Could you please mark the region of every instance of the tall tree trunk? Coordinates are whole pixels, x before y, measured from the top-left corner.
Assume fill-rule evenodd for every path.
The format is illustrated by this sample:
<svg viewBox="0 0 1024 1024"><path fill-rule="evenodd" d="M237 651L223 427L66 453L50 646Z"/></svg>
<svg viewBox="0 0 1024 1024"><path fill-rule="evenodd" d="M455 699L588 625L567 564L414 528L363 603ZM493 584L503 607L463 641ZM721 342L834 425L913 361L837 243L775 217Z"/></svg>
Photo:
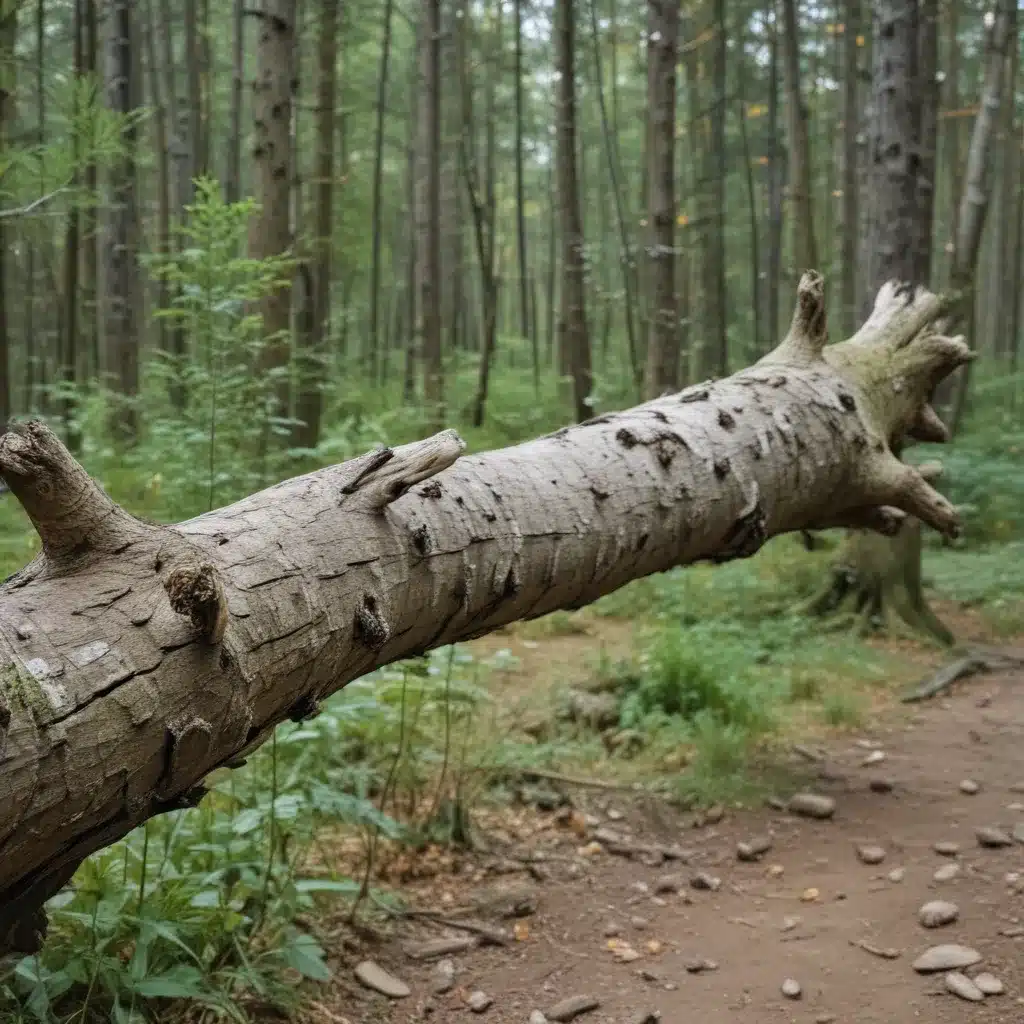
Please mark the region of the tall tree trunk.
<svg viewBox="0 0 1024 1024"><path fill-rule="evenodd" d="M617 138L613 133L605 99L603 68L600 52L601 43L596 10L596 0L589 0L595 70L595 81L601 120L602 135L607 162L609 180L617 217L624 296L624 311L630 362L635 384L639 387L642 379L642 370L635 323L635 305L638 292L635 273L635 261L628 223L628 217L624 203Z"/></svg>
<svg viewBox="0 0 1024 1024"><path fill-rule="evenodd" d="M241 180L242 120L245 68L245 0L233 0L232 11L232 68L227 155L225 177L225 200L229 203L237 203L242 196Z"/></svg>
<svg viewBox="0 0 1024 1024"><path fill-rule="evenodd" d="M201 781L220 765L237 764L285 718L314 715L325 697L380 665L492 631L506 623L588 603L631 580L704 558L722 561L751 555L771 536L786 531L861 521L890 531L908 511L948 535L957 532L956 510L890 450L922 415L934 383L970 355L963 341L924 331L942 309L935 296L883 289L870 328L852 343L823 349L826 337L821 278L808 274L802 282L791 332L766 361L743 373L511 448L459 459L465 446L453 431L286 482L224 509L171 528L142 522L117 507L39 422L0 439L0 472L42 536L42 554L0 589L0 708L0 950L35 951L45 928L44 901L61 889L81 861L157 813L196 805L206 792Z"/></svg>
<svg viewBox="0 0 1024 1024"><path fill-rule="evenodd" d="M922 258L922 281L929 282L932 276L932 265L936 191L939 94L938 69L938 0L918 0L916 71L916 101L918 105L917 172L917 201L924 243Z"/></svg>
<svg viewBox="0 0 1024 1024"><path fill-rule="evenodd" d="M326 343L330 317L330 300L333 236L335 113L336 103L336 67L339 0L319 0L316 136L316 160L314 194L314 235L311 279L312 291L312 316L309 346L299 357L299 386L296 405L297 426L295 439L298 447L313 448L319 443L323 401L322 388L325 375Z"/></svg>
<svg viewBox="0 0 1024 1024"><path fill-rule="evenodd" d="M585 255L577 169L576 106L576 39L575 16L572 0L555 0L554 17L555 64L558 78L556 100L556 157L562 250L561 301L558 328L560 351L573 383L573 400L576 419L581 422L591 416L591 354L585 304Z"/></svg>
<svg viewBox="0 0 1024 1024"><path fill-rule="evenodd" d="M417 189L417 218L419 227L417 289L419 293L419 335L421 339L424 380L424 398L430 423L440 426L445 420L441 305L442 301L441 262L441 83L440 68L441 0L423 0L423 25L420 43L420 105L419 121L421 132Z"/></svg>
<svg viewBox="0 0 1024 1024"><path fill-rule="evenodd" d="M727 37L724 0L713 0L712 42L713 50L711 78L713 94L711 99L702 191L706 197L706 205L700 216L706 220L701 294L703 309L701 320L704 341L699 353L698 372L701 377L722 376L727 372L728 360L727 330L728 326L725 245L725 190L727 171L725 124L726 107Z"/></svg>
<svg viewBox="0 0 1024 1024"><path fill-rule="evenodd" d="M675 228L676 220L675 175L676 69L678 57L679 10L677 0L648 0L647 27L648 51L648 106L650 121L648 168L649 235L648 250L653 306L646 371L645 392L651 398L679 387L679 320L677 306L675 266Z"/></svg>
<svg viewBox="0 0 1024 1024"><path fill-rule="evenodd" d="M388 84L392 37L393 0L385 0L380 63L377 86L377 98L375 116L375 131L371 234L371 253L369 332L369 365L371 380L377 380L380 355L379 325L382 229L382 201L384 166L384 136L388 91Z"/></svg>
<svg viewBox="0 0 1024 1024"><path fill-rule="evenodd" d="M807 110L800 90L800 58L799 35L795 0L782 0L783 18L783 63L786 98L787 141L789 157L788 193L792 234L791 258L797 273L818 265L812 206L810 147Z"/></svg>
<svg viewBox="0 0 1024 1024"><path fill-rule="evenodd" d="M101 312L99 290L99 242L98 217L100 205L99 170L97 163L91 156L97 142L92 136L92 124L87 114L85 122L90 132L82 141L90 157L86 162L83 179L86 201L82 206L80 247L81 253L81 293L80 310L83 357L93 373L99 374L105 369L117 376L117 370L113 366L104 367L101 355ZM97 0L83 0L83 74L95 84L99 84L98 67L99 40Z"/></svg>
<svg viewBox="0 0 1024 1024"><path fill-rule="evenodd" d="M529 299L529 280L525 207L524 162L523 143L524 123L522 7L524 0L514 0L514 68L516 224L518 267L520 334L531 341L534 389L537 394L540 389L540 359L538 347L538 332L535 320L531 321Z"/></svg>
<svg viewBox="0 0 1024 1024"><path fill-rule="evenodd" d="M760 237L758 222L757 194L747 118L746 51L746 20L741 18L736 35L738 48L737 63L737 107L745 181L747 194L750 231L750 280L753 347L747 357L758 358L765 350L761 312L760 296L761 292Z"/></svg>
<svg viewBox="0 0 1024 1024"><path fill-rule="evenodd" d="M944 280L948 280L953 261L953 245L958 229L958 210L962 189L962 136L959 112L961 99L960 84L959 0L946 0L943 7L944 16L943 23L946 46L943 62L944 72L943 86L941 91L942 107L946 116L942 119L940 137L946 200L943 207L945 245Z"/></svg>
<svg viewBox="0 0 1024 1024"><path fill-rule="evenodd" d="M139 235L135 164L136 126L134 116L138 106L138 69L135 49L134 0L112 0L110 11L107 99L110 109L125 118L121 136L121 151L109 171L110 199L106 244L105 281L105 341L115 397L111 415L111 430L122 443L134 443L138 432L138 411L136 406L139 384L139 355L141 287L138 261Z"/></svg>
<svg viewBox="0 0 1024 1024"><path fill-rule="evenodd" d="M291 131L297 0L267 0L258 17L257 69L253 87L253 141L251 150L255 195L260 205L250 227L248 248L251 259L261 259L286 254L292 243L290 219L292 173ZM278 416L288 416L290 390L287 370L290 360L291 285L283 282L259 304L266 341L261 353L260 371L276 375L273 391Z"/></svg>
<svg viewBox="0 0 1024 1024"><path fill-rule="evenodd" d="M842 232L841 239L841 294L842 326L844 331L851 331L857 319L857 242L859 223L858 135L860 124L859 62L857 41L861 28L861 0L843 0L844 31L842 88L843 92L842 194L841 209Z"/></svg>
<svg viewBox="0 0 1024 1024"><path fill-rule="evenodd" d="M152 0L145 0L144 6L146 54L149 99L154 111L153 119L157 165L157 226L156 251L165 260L173 250L171 231L171 207L167 112L164 100L155 40L157 31ZM166 357L174 357L166 319L157 318L158 348ZM162 310L170 307L170 284L162 274L157 280L157 307ZM172 379L171 394L174 405L180 407L184 398L176 393L181 389L177 382L181 369L172 362Z"/></svg>
<svg viewBox="0 0 1024 1024"><path fill-rule="evenodd" d="M784 168L779 145L779 41L780 33L777 14L773 11L770 47L770 61L768 129L768 217L766 273L766 309L769 337L776 337L780 328L780 292L782 273L782 262L784 215L783 193L784 189Z"/></svg>
<svg viewBox="0 0 1024 1024"><path fill-rule="evenodd" d="M6 160L12 124L15 116L16 62L17 22L18 4L10 0L5 0L0 9L0 160ZM12 293L9 284L8 252L10 247L7 225L0 218L0 425L6 426L13 411L11 382L12 350L10 337L9 300Z"/></svg>

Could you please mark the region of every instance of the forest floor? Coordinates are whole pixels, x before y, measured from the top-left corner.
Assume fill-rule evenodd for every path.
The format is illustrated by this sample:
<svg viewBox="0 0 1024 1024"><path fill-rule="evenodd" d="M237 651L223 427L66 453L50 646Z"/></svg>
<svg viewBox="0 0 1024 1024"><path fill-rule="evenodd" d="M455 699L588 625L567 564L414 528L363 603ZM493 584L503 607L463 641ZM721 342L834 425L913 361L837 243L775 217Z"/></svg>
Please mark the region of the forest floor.
<svg viewBox="0 0 1024 1024"><path fill-rule="evenodd" d="M937 1022L1021 1022L1024 1013L1024 676L993 673L960 683L949 694L919 705L879 704L858 730L828 733L793 755L783 797L800 788L833 798L836 810L830 820L808 819L759 799L695 814L629 787L564 786L565 806L546 812L531 807L507 808L484 821L481 851L453 858L428 877L407 882L402 891L410 905L483 924L504 934L505 945L477 944L449 955L453 978L434 960L414 960L428 940L465 938L473 933L420 919L403 921L383 938L357 934L343 923L320 922L336 980L317 991L302 1017L325 1024L392 1024L423 1019L521 1024L577 995L600 1004L576 1018L589 1024L772 1021L890 1024L922 1018ZM596 635L486 638L480 649L517 645L518 668L493 684L520 700L522 691L577 672L596 642L613 652L630 644L626 625L606 620ZM975 1004L948 993L943 974L919 975L911 965L926 948L944 943L961 943L980 953L980 962L965 973L992 972L1006 991ZM367 958L409 985L409 997L390 1000L356 983L353 968ZM932 900L952 901L959 910L956 921L930 930L919 924L919 909ZM998 827L1010 836L1019 824L1020 841L996 848L983 846L975 830ZM737 843L768 837L772 845L756 861L740 861ZM858 849L866 844L884 849L881 863L864 864ZM979 632L969 613L956 623L961 635ZM491 1001L479 1017L469 1005L475 992ZM799 999L782 995L787 978L800 984ZM933 652L921 654L922 669L943 659Z"/></svg>

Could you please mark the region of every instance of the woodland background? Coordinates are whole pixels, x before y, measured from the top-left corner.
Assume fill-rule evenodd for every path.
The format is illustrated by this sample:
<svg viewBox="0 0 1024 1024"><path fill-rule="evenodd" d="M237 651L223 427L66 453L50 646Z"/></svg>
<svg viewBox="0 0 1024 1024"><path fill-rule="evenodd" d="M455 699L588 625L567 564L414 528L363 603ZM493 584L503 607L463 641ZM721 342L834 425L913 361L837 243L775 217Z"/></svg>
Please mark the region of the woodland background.
<svg viewBox="0 0 1024 1024"><path fill-rule="evenodd" d="M475 450L523 440L563 423L747 365L779 339L800 269L814 265L827 275L833 335L850 333L874 291L884 226L872 220L873 49L888 18L912 6L922 42L914 57L915 151L930 168L927 243L915 255L934 287L951 280L969 145L987 70L1001 60L1003 85L984 183L989 206L968 317L980 364L948 404L956 430L943 487L965 510L967 542L925 550L926 576L945 614L1002 636L1021 631L1020 371L1024 111L1016 6L1003 4L1011 45L993 57L993 10L971 0L654 3L637 0L269 0L218 5L205 0L0 0L0 417L44 415L112 495L141 516L180 520L303 470L454 424ZM475 822L528 795L506 781L523 765L640 778L684 802L748 798L772 749L792 736L855 725L918 670L912 649L821 627L792 609L825 579L831 552L782 538L752 561L645 580L587 610L516 627L525 645L560 639L565 656L529 666L530 686L502 639L392 667L346 688L315 721L285 726L245 770L225 776L199 811L163 817L83 865L73 890L55 899L46 949L0 971L0 1008L13 1020L139 1020L188 999L238 1021L265 1006L293 1007L306 997L293 976L326 979L321 915L340 905L372 918L388 898L370 890L471 841ZM33 555L37 539L13 501L0 497L0 565L12 571ZM580 662L588 682L614 699L574 718Z"/></svg>

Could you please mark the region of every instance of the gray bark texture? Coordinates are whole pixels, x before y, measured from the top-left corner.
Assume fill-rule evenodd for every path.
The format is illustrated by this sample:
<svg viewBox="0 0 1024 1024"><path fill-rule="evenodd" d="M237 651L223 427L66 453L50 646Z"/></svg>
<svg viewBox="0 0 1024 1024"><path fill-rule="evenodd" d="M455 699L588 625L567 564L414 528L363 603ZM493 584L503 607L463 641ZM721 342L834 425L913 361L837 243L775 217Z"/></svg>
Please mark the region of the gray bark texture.
<svg viewBox="0 0 1024 1024"><path fill-rule="evenodd" d="M464 457L462 440L452 431L293 479L176 527L140 522L112 502L42 423L22 424L0 438L0 474L28 513L42 539L42 554L0 587L0 950L33 950L46 928L42 903L64 885L82 860L156 814L198 803L204 778L218 766L236 764L283 720L314 715L322 699L378 666L489 632L504 624L586 604L634 579L698 560L720 561L752 555L770 536L807 527L870 526L891 533L907 512L949 535L958 529L954 508L892 450L928 413L927 398L937 381L972 357L963 339L942 336L932 327L946 303L923 289L884 286L871 317L849 342L828 347L821 277L809 272L801 282L791 332L773 352L745 372L583 423L515 447Z"/></svg>

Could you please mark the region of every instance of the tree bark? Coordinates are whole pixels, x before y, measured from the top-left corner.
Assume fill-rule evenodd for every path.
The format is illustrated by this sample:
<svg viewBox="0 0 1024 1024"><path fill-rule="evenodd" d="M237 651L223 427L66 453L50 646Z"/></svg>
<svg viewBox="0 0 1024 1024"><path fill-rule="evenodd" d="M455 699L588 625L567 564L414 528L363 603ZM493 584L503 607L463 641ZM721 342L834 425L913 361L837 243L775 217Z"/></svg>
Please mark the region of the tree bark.
<svg viewBox="0 0 1024 1024"><path fill-rule="evenodd" d="M677 308L675 269L675 225L676 221L675 178L676 67L678 56L679 4L674 0L648 0L648 107L651 126L649 135L648 174L649 229L648 256L652 295L652 318L647 359L645 389L648 399L679 387L679 320Z"/></svg>
<svg viewBox="0 0 1024 1024"><path fill-rule="evenodd" d="M225 179L225 202L237 203L241 197L242 108L243 102L245 62L244 0L233 0L232 13L232 71L230 99L228 139Z"/></svg>
<svg viewBox="0 0 1024 1024"><path fill-rule="evenodd" d="M251 259L261 259L286 253L291 246L290 197L292 169L291 148L292 90L297 0L268 0L259 16L256 78L253 83L253 130L252 161L255 195L260 204L259 212L251 222L248 248ZM260 303L264 333L268 340L261 353L260 371L279 374L274 390L278 416L288 415L290 391L286 369L290 361L291 286L285 281Z"/></svg>
<svg viewBox="0 0 1024 1024"><path fill-rule="evenodd" d="M841 215L841 289L842 327L844 331L852 330L858 316L857 297L857 241L859 222L858 136L860 121L859 65L857 40L861 25L861 0L844 0L843 8L844 22L842 90L843 143Z"/></svg>
<svg viewBox="0 0 1024 1024"><path fill-rule="evenodd" d="M787 139L789 158L788 194L793 238L791 257L798 272L818 264L812 209L810 150L807 111L802 98L800 86L800 61L799 38L795 0L782 0L784 16L783 31L783 66L786 97Z"/></svg>
<svg viewBox="0 0 1024 1024"><path fill-rule="evenodd" d="M575 65L575 19L572 0L555 0L555 51L558 76L556 107L556 156L562 251L561 301L558 329L561 358L573 381L573 397L576 419L581 422L590 416L591 368L591 353L585 305L585 259L576 152L577 135Z"/></svg>
<svg viewBox="0 0 1024 1024"><path fill-rule="evenodd" d="M5 158L11 124L14 118L16 73L15 48L17 37L17 22L18 4L7 1L0 9L0 158ZM9 309L8 255L9 243L5 223L0 219L0 424L6 424L13 411L11 381L11 355Z"/></svg>
<svg viewBox="0 0 1024 1024"><path fill-rule="evenodd" d="M135 404L139 388L139 343L142 318L140 309L142 298L138 260L139 230L135 152L137 131L133 116L138 106L139 69L136 62L134 0L114 0L110 11L107 98L110 109L126 118L121 135L121 151L109 170L110 201L106 242L106 266L104 304L105 339L108 364L116 395L112 411L111 428L116 437L124 443L134 443L138 430L138 411Z"/></svg>
<svg viewBox="0 0 1024 1024"><path fill-rule="evenodd" d="M424 396L430 422L440 426L445 420L442 334L441 227L441 79L440 68L441 0L424 0L422 34L419 41L420 79L420 136L416 201L418 226L417 265L418 314L424 377Z"/></svg>
<svg viewBox="0 0 1024 1024"><path fill-rule="evenodd" d="M314 234L311 279L312 289L311 318L308 345L303 347L299 355L295 442L299 447L314 448L319 443L323 401L322 386L325 375L326 343L330 317L330 295L333 245L335 112L336 100L336 66L339 0L321 0L319 17L316 128L316 163L314 187Z"/></svg>
<svg viewBox="0 0 1024 1024"><path fill-rule="evenodd" d="M935 382L971 356L962 338L942 337L931 327L945 305L924 290L883 287L871 318L851 341L827 348L821 276L809 272L801 283L792 328L777 350L745 372L504 450L459 459L464 445L453 430L289 481L173 528L141 522L114 505L41 422L0 438L0 473L43 539L41 555L0 587L0 949L34 950L46 925L41 903L63 886L82 859L154 815L198 803L204 777L223 764L236 764L284 719L311 716L326 696L377 666L489 632L502 624L588 603L633 579L701 559L720 561L752 555L770 536L789 530L860 523L891 532L907 512L949 535L957 532L956 510L892 451L923 416Z"/></svg>

